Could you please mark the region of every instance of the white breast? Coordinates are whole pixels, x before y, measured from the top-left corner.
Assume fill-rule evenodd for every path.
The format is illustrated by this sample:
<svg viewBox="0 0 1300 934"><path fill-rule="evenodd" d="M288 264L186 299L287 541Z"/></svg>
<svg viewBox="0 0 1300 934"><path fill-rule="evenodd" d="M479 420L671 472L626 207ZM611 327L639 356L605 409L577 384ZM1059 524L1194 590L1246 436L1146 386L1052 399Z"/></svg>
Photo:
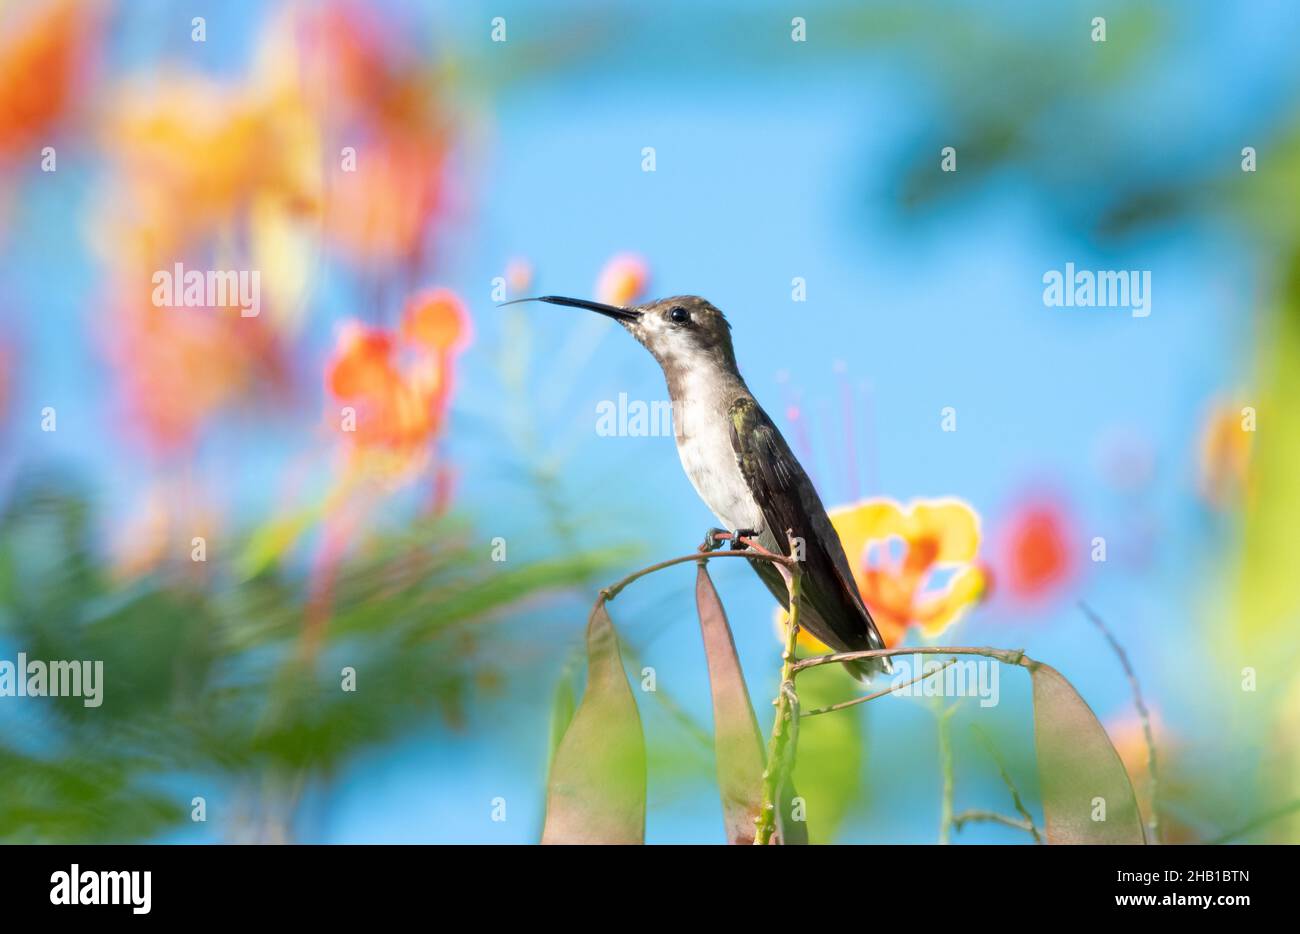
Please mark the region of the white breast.
<svg viewBox="0 0 1300 934"><path fill-rule="evenodd" d="M738 528L759 529L763 526L762 515L740 471L731 442L725 412L711 411L703 403L687 397L678 410L681 420L677 436L677 448L684 470L700 497L718 519L720 526L729 530Z"/></svg>

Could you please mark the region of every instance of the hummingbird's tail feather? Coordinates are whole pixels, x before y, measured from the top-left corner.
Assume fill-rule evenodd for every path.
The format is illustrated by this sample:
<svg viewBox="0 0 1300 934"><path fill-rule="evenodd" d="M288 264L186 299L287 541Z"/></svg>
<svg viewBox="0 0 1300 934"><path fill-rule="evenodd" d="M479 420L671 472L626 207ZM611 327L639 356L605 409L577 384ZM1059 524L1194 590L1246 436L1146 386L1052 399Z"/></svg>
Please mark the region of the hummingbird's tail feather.
<svg viewBox="0 0 1300 934"><path fill-rule="evenodd" d="M857 680L863 682L869 681L877 674L886 673L886 669L880 665L878 659L862 659L843 663L844 669Z"/></svg>
<svg viewBox="0 0 1300 934"><path fill-rule="evenodd" d="M886 648L868 612L860 601L846 601L838 590L816 576L806 574L804 580L804 598L800 604L800 626L835 652L861 651ZM784 609L788 610L788 592L782 575L770 562L752 558L749 563ZM887 656L848 661L842 665L857 681L868 681L876 674L892 672L892 667Z"/></svg>

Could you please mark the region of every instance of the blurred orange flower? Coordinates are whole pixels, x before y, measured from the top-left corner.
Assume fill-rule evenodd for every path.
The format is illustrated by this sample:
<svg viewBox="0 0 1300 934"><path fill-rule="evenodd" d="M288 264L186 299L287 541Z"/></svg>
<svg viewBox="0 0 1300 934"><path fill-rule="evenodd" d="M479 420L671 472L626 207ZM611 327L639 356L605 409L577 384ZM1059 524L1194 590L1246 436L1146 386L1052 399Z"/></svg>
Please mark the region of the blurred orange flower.
<svg viewBox="0 0 1300 934"><path fill-rule="evenodd" d="M431 354L460 352L468 341L468 318L463 304L455 293L446 288L435 288L416 295L409 302L401 323L401 330L403 338L422 347Z"/></svg>
<svg viewBox="0 0 1300 934"><path fill-rule="evenodd" d="M318 226L321 143L291 76L258 73L241 82L175 72L151 80L127 81L108 92L101 127L108 172L92 222L92 237L109 270L105 292L116 297L101 330L128 420L156 450L179 453L192 445L206 420L241 402L264 403L287 389L286 339L289 334L289 296L305 288L305 253L293 246L293 225ZM245 319L230 308L160 308L153 305L153 274L179 263L191 269L255 270L267 287L263 315Z"/></svg>
<svg viewBox="0 0 1300 934"><path fill-rule="evenodd" d="M454 361L470 340L470 319L460 299L447 289L435 289L420 293L408 302L396 333L351 323L341 331L336 351L326 368L326 386L333 399L344 406L337 423L350 446L354 466L361 464L391 478L402 479L419 470L427 461L430 442L442 432L453 387Z"/></svg>
<svg viewBox="0 0 1300 934"><path fill-rule="evenodd" d="M361 4L329 3L317 6L289 4L267 18L246 76L234 79L179 72L121 84L108 93L101 127L108 171L93 225L93 237L108 267L122 319L105 326L109 355L132 418L158 446L175 450L191 441L206 417L267 387L261 376L281 374L288 341L301 323L323 242L329 242L368 267L360 271L381 279L394 261L414 276L442 198L448 127L437 102L435 75L408 35L383 24L383 16ZM436 296L415 311L391 354L416 360L365 389L365 440L403 449L433 430L452 357L463 339L463 311L453 297ZM234 320L220 312L149 308L152 274L179 262L192 269L257 270L265 290L262 318ZM347 338L352 369L369 365L371 383L382 378L384 357L372 340Z"/></svg>
<svg viewBox="0 0 1300 934"><path fill-rule="evenodd" d="M34 5L7 28L0 42L0 158L10 157L38 142L67 110L74 96L77 71L85 63L90 35L90 11L68 0Z"/></svg>
<svg viewBox="0 0 1300 934"><path fill-rule="evenodd" d="M648 281L648 266L642 257L629 253L623 253L615 256L608 261L600 273L596 287L596 300L608 304L623 306L631 305L639 298L645 289Z"/></svg>
<svg viewBox="0 0 1300 934"><path fill-rule="evenodd" d="M1242 501L1249 495L1254 416L1252 409L1227 401L1218 401L1212 405L1205 419L1199 443L1199 488L1202 496L1211 507L1222 510Z"/></svg>
<svg viewBox="0 0 1300 934"><path fill-rule="evenodd" d="M916 501L905 507L889 499L880 498L830 510L828 514L843 544L861 595L889 648L901 644L910 625L918 625L927 637L935 637L959 620L967 608L983 598L987 582L983 568L977 562L980 541L979 516L963 501L950 498ZM801 631L799 641L807 650L824 654L829 649L818 640ZM785 613L779 610L780 629L784 630Z"/></svg>

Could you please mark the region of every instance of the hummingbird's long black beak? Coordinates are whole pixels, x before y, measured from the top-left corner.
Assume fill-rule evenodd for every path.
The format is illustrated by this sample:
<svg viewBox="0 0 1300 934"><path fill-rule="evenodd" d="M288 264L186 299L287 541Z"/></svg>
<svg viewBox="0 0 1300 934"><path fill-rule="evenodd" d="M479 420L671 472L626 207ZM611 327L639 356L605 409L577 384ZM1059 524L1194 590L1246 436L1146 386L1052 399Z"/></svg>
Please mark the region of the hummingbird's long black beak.
<svg viewBox="0 0 1300 934"><path fill-rule="evenodd" d="M581 299L558 296L538 296L540 297L523 298L501 303L498 307L523 302L537 301L589 310L593 311L620 321L629 321L634 320L640 316L640 312L632 309Z"/></svg>

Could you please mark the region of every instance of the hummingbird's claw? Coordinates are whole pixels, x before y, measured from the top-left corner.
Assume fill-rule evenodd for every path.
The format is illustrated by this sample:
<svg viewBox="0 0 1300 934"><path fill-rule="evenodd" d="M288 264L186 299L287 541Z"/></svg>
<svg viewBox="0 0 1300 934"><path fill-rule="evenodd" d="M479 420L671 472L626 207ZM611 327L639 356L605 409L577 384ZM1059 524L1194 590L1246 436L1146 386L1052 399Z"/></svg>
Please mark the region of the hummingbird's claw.
<svg viewBox="0 0 1300 934"><path fill-rule="evenodd" d="M698 550L706 553L719 550L727 539L718 536L730 536L731 534L728 530L715 527L709 529L703 542Z"/></svg>
<svg viewBox="0 0 1300 934"><path fill-rule="evenodd" d="M758 531L753 529L737 529L730 532L731 539L730 550L746 550L750 546L741 539L743 538L752 538L758 536Z"/></svg>
<svg viewBox="0 0 1300 934"><path fill-rule="evenodd" d="M710 552L720 549L724 542L730 541L730 550L744 550L750 547L740 539L755 537L759 534L757 530L749 529L736 529L730 530L719 528L711 528L706 534L706 538L698 550L702 552Z"/></svg>

